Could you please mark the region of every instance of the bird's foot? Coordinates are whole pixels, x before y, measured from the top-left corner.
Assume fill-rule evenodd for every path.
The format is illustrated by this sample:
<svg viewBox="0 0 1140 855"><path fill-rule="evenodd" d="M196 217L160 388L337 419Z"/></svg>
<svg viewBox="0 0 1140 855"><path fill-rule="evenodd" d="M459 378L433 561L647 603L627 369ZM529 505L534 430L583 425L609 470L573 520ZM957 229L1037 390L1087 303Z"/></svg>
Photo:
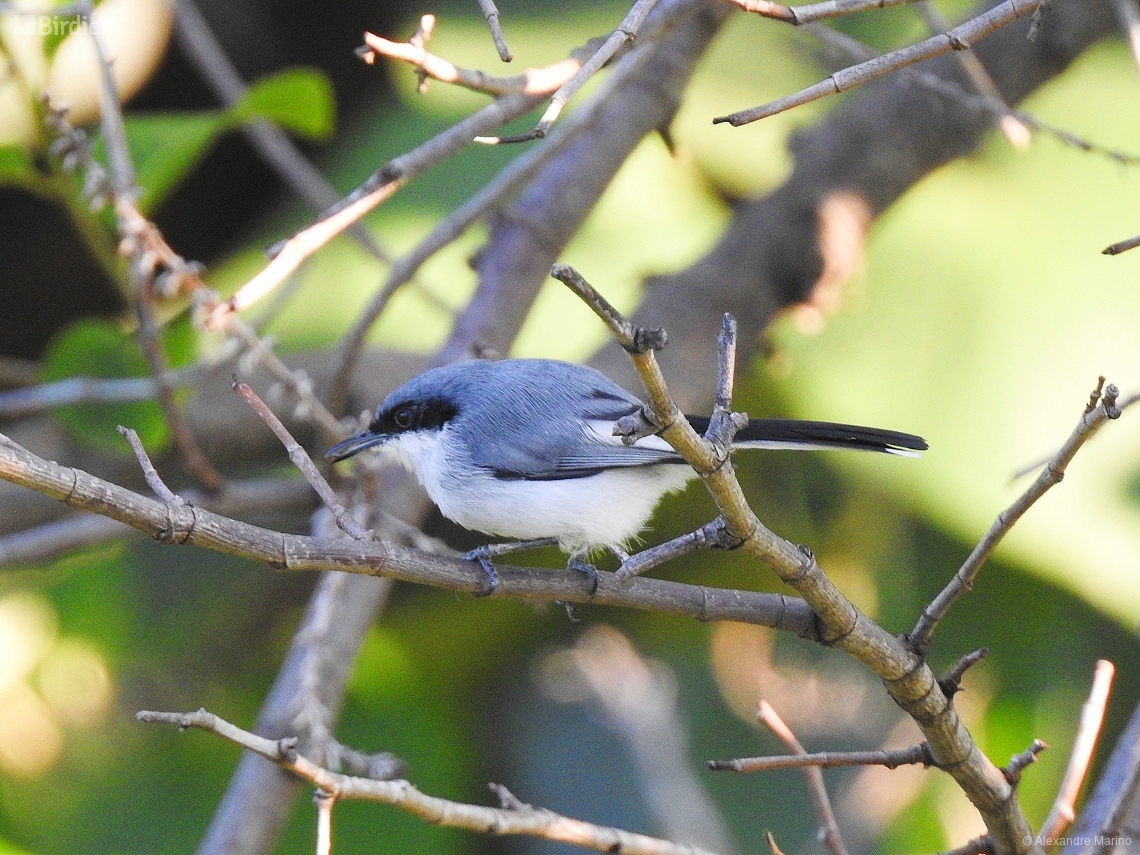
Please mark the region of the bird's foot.
<svg viewBox="0 0 1140 855"><path fill-rule="evenodd" d="M496 590L498 583L498 574L489 557L491 552L488 546L482 546L469 551L461 556L463 560L478 562L486 577L486 583L484 588L473 595L478 598L489 596Z"/></svg>
<svg viewBox="0 0 1140 855"><path fill-rule="evenodd" d="M583 574L590 580L591 584L589 595L592 596L596 593L599 585L599 577L596 568L591 564L587 562L578 554L574 554L570 556L567 564L567 568Z"/></svg>

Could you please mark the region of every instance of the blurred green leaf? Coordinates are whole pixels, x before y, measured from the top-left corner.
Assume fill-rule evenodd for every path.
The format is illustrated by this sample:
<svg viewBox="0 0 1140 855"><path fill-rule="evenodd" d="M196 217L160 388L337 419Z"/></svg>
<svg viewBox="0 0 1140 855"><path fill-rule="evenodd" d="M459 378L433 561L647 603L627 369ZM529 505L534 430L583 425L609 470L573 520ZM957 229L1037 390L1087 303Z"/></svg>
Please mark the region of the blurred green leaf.
<svg viewBox="0 0 1140 855"><path fill-rule="evenodd" d="M196 112L133 115L125 121L128 142L137 174L137 182L144 192L138 203L143 212L152 211L203 156L217 135L226 125L226 115L220 111L200 111Z"/></svg>
<svg viewBox="0 0 1140 855"><path fill-rule="evenodd" d="M83 319L69 326L53 341L44 359L44 381L87 377L108 378L143 376L147 373L145 362L135 342L113 323L99 319ZM125 447L115 427L121 424L135 429L148 449L162 449L169 439L167 427L158 406L151 402L108 404L85 404L61 407L56 410L57 419L79 440L88 444L121 451Z"/></svg>
<svg viewBox="0 0 1140 855"><path fill-rule="evenodd" d="M251 86L243 99L231 109L231 116L238 121L250 121L257 118L267 119L286 129L306 138L317 141L326 139L333 133L335 121L335 98L331 83L325 75L318 70L294 68L286 70L260 80Z"/></svg>
<svg viewBox="0 0 1140 855"><path fill-rule="evenodd" d="M170 112L130 115L125 121L128 143L137 174L137 183L144 190L138 205L144 213L153 211L202 158L220 134L256 119L266 119L305 138L316 140L328 138L334 129L335 101L331 84L321 72L305 69L290 69L260 80L251 87L244 98L230 109L187 112ZM95 153L101 159L106 159L99 139ZM0 156L0 182L4 176L4 160Z"/></svg>
<svg viewBox="0 0 1140 855"><path fill-rule="evenodd" d="M27 179L33 172L32 163L27 151L23 147L17 146L2 146L0 150L0 185L6 184L21 183Z"/></svg>

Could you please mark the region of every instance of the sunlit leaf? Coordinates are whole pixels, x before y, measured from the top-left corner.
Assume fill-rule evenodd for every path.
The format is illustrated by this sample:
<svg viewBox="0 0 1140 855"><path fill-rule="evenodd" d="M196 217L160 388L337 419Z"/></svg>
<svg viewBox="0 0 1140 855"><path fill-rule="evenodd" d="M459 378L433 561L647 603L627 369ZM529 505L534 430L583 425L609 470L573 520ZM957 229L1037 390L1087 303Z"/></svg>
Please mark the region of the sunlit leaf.
<svg viewBox="0 0 1140 855"><path fill-rule="evenodd" d="M232 110L231 116L244 122L258 117L267 119L296 134L314 140L324 140L333 132L335 117L335 99L331 83L324 74L316 70L295 68L286 70L258 81L250 87L246 95Z"/></svg>

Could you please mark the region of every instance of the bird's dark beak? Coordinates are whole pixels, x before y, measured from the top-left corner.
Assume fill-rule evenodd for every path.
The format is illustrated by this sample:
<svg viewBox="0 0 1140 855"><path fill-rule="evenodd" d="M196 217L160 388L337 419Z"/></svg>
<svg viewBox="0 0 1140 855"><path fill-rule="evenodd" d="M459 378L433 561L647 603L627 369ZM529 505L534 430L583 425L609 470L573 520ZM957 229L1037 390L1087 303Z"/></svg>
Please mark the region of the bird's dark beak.
<svg viewBox="0 0 1140 855"><path fill-rule="evenodd" d="M379 434L367 431L349 438L333 446L325 454L325 458L335 463L353 456L363 450L384 443L389 437L385 434Z"/></svg>

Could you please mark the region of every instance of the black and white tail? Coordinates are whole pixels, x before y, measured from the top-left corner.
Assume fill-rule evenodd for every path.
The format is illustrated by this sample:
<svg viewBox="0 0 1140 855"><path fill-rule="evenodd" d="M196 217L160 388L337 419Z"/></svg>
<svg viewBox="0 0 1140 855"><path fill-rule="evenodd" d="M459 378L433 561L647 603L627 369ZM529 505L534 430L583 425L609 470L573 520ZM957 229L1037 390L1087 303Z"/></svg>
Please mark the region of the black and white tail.
<svg viewBox="0 0 1140 855"><path fill-rule="evenodd" d="M873 451L917 458L928 446L925 440L918 436L890 430L843 424L789 419L754 419L734 437L733 448L790 449L803 450L838 449ZM691 425L702 434L708 427L709 419L705 417L686 416Z"/></svg>

